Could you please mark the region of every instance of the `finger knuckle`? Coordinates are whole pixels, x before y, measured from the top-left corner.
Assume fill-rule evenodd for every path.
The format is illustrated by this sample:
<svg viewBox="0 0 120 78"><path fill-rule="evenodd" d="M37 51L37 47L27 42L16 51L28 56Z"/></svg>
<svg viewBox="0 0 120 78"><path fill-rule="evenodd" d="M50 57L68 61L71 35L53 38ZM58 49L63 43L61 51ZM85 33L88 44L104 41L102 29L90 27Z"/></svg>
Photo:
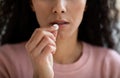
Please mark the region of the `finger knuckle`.
<svg viewBox="0 0 120 78"><path fill-rule="evenodd" d="M51 42L50 41L49 37L45 35L44 37L45 41Z"/></svg>
<svg viewBox="0 0 120 78"><path fill-rule="evenodd" d="M56 47L52 46L53 45L48 45L48 49L51 51L56 51Z"/></svg>

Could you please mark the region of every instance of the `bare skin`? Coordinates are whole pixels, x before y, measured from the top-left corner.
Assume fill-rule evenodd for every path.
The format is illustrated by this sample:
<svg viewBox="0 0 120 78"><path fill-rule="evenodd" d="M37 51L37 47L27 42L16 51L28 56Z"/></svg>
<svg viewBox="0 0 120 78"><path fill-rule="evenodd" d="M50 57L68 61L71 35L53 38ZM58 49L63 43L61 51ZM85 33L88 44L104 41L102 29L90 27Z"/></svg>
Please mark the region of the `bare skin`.
<svg viewBox="0 0 120 78"><path fill-rule="evenodd" d="M58 32L53 28L48 28L50 29L46 28L42 28L40 29L36 29L31 38L26 45L26 47L29 53L29 55L31 58L33 64L34 70L35 71L34 74L35 78L37 76L39 78L49 78L49 77L53 78L53 74L54 75L52 67L53 67L53 58L52 53L53 55L56 50L56 46L55 41L56 41L55 37L55 33L54 35L51 33L49 32L53 32L54 29L54 32ZM39 73L43 75L38 76ZM47 76L46 74L47 72Z"/></svg>

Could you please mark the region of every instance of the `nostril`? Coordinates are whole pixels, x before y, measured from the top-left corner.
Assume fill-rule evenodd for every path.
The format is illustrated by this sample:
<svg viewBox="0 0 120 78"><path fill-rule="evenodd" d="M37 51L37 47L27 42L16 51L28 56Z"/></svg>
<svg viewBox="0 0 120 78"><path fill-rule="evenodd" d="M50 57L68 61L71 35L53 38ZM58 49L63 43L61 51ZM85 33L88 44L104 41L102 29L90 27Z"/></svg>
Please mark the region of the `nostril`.
<svg viewBox="0 0 120 78"><path fill-rule="evenodd" d="M61 11L61 13L66 13L63 11Z"/></svg>
<svg viewBox="0 0 120 78"><path fill-rule="evenodd" d="M65 13L65 11L61 11L61 13ZM57 11L54 11L54 13L57 13Z"/></svg>
<svg viewBox="0 0 120 78"><path fill-rule="evenodd" d="M57 13L57 11L54 11L54 13Z"/></svg>

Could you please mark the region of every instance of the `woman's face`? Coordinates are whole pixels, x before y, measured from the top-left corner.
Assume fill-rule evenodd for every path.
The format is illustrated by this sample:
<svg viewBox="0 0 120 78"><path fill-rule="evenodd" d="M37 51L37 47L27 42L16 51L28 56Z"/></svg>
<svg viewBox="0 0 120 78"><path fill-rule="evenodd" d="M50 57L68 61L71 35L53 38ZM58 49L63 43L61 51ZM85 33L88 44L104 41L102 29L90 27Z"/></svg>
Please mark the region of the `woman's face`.
<svg viewBox="0 0 120 78"><path fill-rule="evenodd" d="M70 36L69 37L72 35L74 35L75 32L77 32L79 25L81 22L85 8L86 2L86 0L32 0L32 8L36 15L38 22L41 28L42 27L48 27L53 25L54 24L58 24L59 26L59 34L57 35L60 35L64 37Z"/></svg>

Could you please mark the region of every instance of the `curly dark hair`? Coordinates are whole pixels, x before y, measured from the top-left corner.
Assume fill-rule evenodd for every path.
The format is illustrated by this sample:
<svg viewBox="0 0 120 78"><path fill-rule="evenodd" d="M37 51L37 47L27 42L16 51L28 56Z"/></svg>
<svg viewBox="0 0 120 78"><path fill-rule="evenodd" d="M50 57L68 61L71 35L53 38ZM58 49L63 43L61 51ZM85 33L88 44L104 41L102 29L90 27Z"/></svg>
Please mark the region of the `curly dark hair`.
<svg viewBox="0 0 120 78"><path fill-rule="evenodd" d="M84 41L91 44L99 46L102 46L118 50L116 47L116 45L120 45L119 40L120 42L120 38L116 35L120 34L120 29L118 29L118 11L116 7L115 8L116 2L116 0L87 0L86 9L85 13L84 14L82 22L79 27L78 37L78 41ZM38 23L37 22L36 17L34 13L35 12L32 12L30 5L30 1L28 0L13 0L15 1L9 0L1 0L4 1L4 6L0 5L1 6L0 11L2 10L2 14L0 14L0 20L4 17L5 17L10 14L11 17L5 19L9 19L9 21L4 26L3 22L4 21L0 22L0 30L2 34L2 29L4 28L6 32L3 33L5 34L0 36L2 36L2 44L9 43L16 43L28 40L33 32L35 28L39 27ZM6 25L6 29L5 27Z"/></svg>

